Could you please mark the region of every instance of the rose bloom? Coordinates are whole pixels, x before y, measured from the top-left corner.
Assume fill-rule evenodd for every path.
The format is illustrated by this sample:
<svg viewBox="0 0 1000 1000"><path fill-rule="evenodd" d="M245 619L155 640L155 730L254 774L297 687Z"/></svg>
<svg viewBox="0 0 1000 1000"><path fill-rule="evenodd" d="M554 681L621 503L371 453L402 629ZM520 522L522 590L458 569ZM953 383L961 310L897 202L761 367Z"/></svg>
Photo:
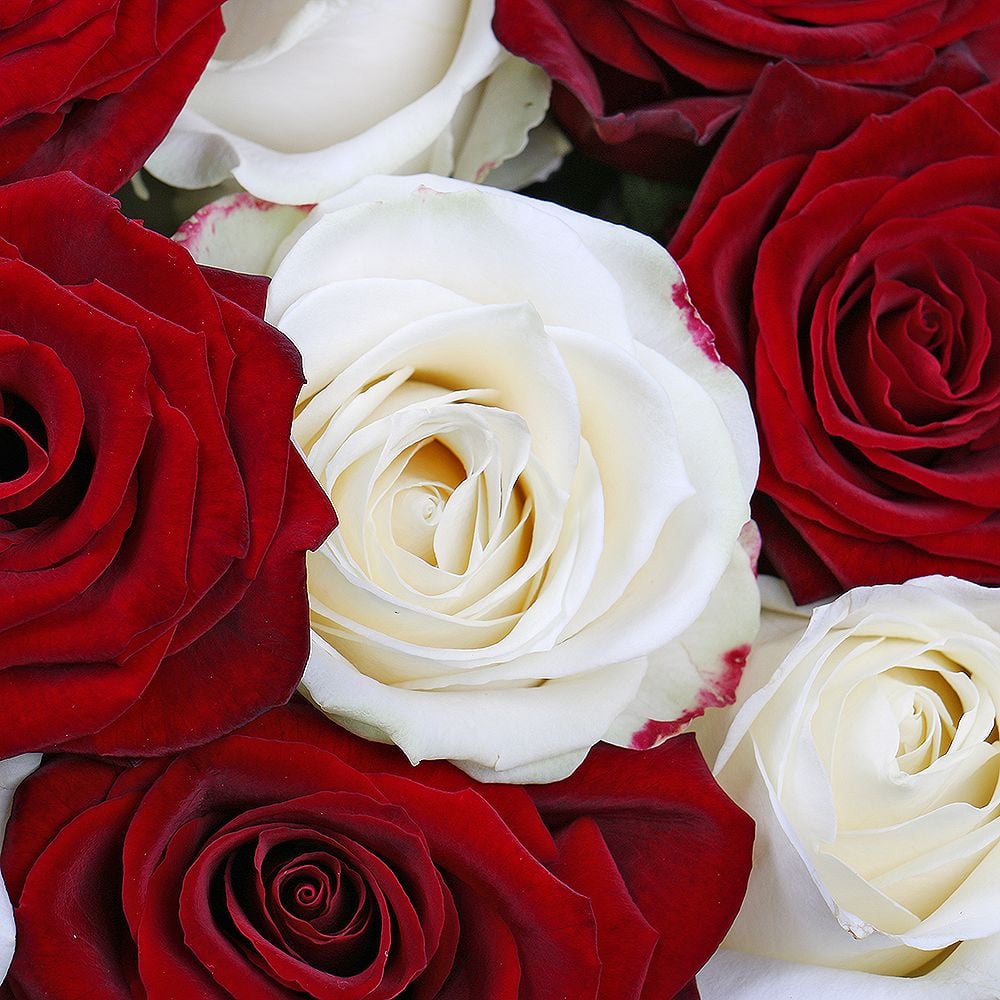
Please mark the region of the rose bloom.
<svg viewBox="0 0 1000 1000"><path fill-rule="evenodd" d="M335 524L331 509L288 440L294 401L302 383L301 361L288 341L262 321L263 281L199 269L181 247L120 215L117 202L67 173L8 185L0 190L0 702L3 706L0 755L57 747L140 756L192 744L226 732L292 696L309 650L304 550L322 540Z"/></svg>
<svg viewBox="0 0 1000 1000"><path fill-rule="evenodd" d="M868 3L789 3L724 0L499 0L494 25L499 38L511 51L542 66L556 83L552 107L575 141L589 152L633 172L675 180L684 165L703 162L690 144L709 145L739 113L767 64L787 59L817 79L917 94L939 84L962 92L1000 76L1000 33L994 0L874 0ZM813 115L798 113L804 124Z"/></svg>
<svg viewBox="0 0 1000 1000"><path fill-rule="evenodd" d="M790 66L772 70L708 172L671 246L690 282L692 297L715 332L720 353L744 377L754 401L762 450L759 517L766 554L799 601L818 599L859 584L894 582L942 571L983 583L1000 583L1000 216L1000 83L963 97L937 89L899 108L900 98L812 81Z"/></svg>
<svg viewBox="0 0 1000 1000"><path fill-rule="evenodd" d="M434 172L478 181L526 147L528 131L541 122L548 105L550 82L540 69L505 52L490 28L493 0L378 0L361 4L327 0L261 4L258 0L229 0L223 6L226 34L168 137L147 163L151 173L176 187L197 188L218 184L231 175L249 192L273 202L310 205L372 174ZM566 150L565 140L553 130L543 130L525 158L496 174L495 181L514 188L549 173Z"/></svg>
<svg viewBox="0 0 1000 1000"><path fill-rule="evenodd" d="M163 138L205 66L224 28L217 0L6 0L0 7L0 180L6 181L69 169L104 190L113 191L127 181Z"/></svg>
<svg viewBox="0 0 1000 1000"><path fill-rule="evenodd" d="M740 541L758 461L746 390L715 354L709 333L689 304L681 275L663 248L634 232L507 192L426 177L372 179L314 209L273 260L267 314L302 350L307 376L292 435L338 510L342 526L308 562L314 640L303 686L315 703L356 733L400 745L411 759L448 758L484 780L552 780L569 773L598 739L643 749L665 738L706 707L730 700L757 623L758 599L749 557ZM291 209L271 209L244 199L208 208L179 235L198 259L235 267L258 265L288 229ZM756 539L749 528L741 537L752 550Z"/></svg>
<svg viewBox="0 0 1000 1000"><path fill-rule="evenodd" d="M302 703L269 712L240 732L174 758L134 766L69 756L51 758L19 789L0 864L16 905L18 944L8 983L18 1000L54 997L157 998L366 998L667 1000L682 991L728 929L746 888L752 840L752 823L719 791L689 735L642 756L600 747L572 779L540 789L478 785L448 764L426 763L414 769L398 751L354 738Z"/></svg>
<svg viewBox="0 0 1000 1000"><path fill-rule="evenodd" d="M904 584L855 589L829 605L797 609L782 583L762 576L763 623L745 672L737 705L702 721L701 739L719 782L758 823L754 865L747 897L723 951L699 980L704 1000L765 1000L776 995L831 998L995 998L1000 977L1000 743L997 733L1000 684L1000 591L937 575Z"/></svg>
<svg viewBox="0 0 1000 1000"><path fill-rule="evenodd" d="M41 761L40 754L26 754L18 757L0 761L0 845L2 843L13 800L14 793L22 780L36 769ZM15 947L15 926L11 904L2 880L0 878L0 983L5 978Z"/></svg>

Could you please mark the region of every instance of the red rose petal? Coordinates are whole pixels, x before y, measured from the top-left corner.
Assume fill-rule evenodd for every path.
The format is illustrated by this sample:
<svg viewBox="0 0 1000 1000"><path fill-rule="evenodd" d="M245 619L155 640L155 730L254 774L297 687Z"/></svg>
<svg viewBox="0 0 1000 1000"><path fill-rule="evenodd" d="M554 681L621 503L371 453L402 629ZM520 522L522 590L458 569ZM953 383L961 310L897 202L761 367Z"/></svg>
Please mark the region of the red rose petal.
<svg viewBox="0 0 1000 1000"><path fill-rule="evenodd" d="M530 792L547 822L556 829L578 815L589 816L595 822L641 915L659 935L642 995L643 1000L674 996L709 958L736 916L744 895L751 864L752 821L735 806L713 782L692 735L682 735L634 756L627 784L622 784L619 754L600 743L571 777L551 785L530 787ZM657 879L647 878L650 871L657 871Z"/></svg>

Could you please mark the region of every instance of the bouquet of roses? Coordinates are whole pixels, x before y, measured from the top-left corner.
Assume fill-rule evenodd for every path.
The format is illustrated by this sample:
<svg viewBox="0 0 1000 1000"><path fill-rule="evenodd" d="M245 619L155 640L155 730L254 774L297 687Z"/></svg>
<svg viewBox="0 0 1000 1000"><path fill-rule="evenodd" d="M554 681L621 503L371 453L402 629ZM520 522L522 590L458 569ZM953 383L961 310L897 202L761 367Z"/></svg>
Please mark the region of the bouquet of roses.
<svg viewBox="0 0 1000 1000"><path fill-rule="evenodd" d="M1000 14L994 0L104 0L7 0L0 12L0 997L12 1000L391 1000L1000 999Z"/></svg>

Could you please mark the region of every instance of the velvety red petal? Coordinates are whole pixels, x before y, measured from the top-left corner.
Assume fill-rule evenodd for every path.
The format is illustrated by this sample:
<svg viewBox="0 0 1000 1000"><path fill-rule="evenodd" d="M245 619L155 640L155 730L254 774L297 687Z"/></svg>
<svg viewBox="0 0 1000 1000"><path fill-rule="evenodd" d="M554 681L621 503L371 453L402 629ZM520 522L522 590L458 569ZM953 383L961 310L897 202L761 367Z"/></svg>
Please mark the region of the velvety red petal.
<svg viewBox="0 0 1000 1000"><path fill-rule="evenodd" d="M598 82L591 67L567 29L546 0L520 0L516 3L498 0L493 25L497 36L508 50L542 66L551 78L567 87L594 115L603 113L603 99Z"/></svg>
<svg viewBox="0 0 1000 1000"><path fill-rule="evenodd" d="M599 1000L641 1000L649 966L660 935L645 919L633 900L596 823L587 816L573 822L560 833L557 839L561 857L553 870L562 880L591 900L597 924L597 946L602 965Z"/></svg>
<svg viewBox="0 0 1000 1000"><path fill-rule="evenodd" d="M238 604L213 628L189 646L166 657L144 694L109 727L67 748L107 754L144 756L194 746L229 732L291 697L302 675L309 649L308 608L303 551L328 535L333 511L297 453L290 453L289 478L283 521L256 579L250 583Z"/></svg>
<svg viewBox="0 0 1000 1000"><path fill-rule="evenodd" d="M31 869L17 903L17 946L9 975L27 995L60 997L91 995L114 1000L132 1000L129 949L120 947L128 932L122 916L119 889L121 882L121 842L138 796L130 795L103 802L79 814L48 844Z"/></svg>
<svg viewBox="0 0 1000 1000"><path fill-rule="evenodd" d="M517 944L520 966L520 999L541 1000L562 994L583 999L597 997L601 965L597 959L595 919L589 902L554 877L528 853L484 799L473 791L442 792L406 779L388 775L379 778L379 784L393 800L405 802L408 813L424 832L434 860L452 886L460 881L471 891L455 901L460 921L464 927L469 907L484 907L495 912L505 921ZM510 873L517 871L517 879L511 882Z"/></svg>
<svg viewBox="0 0 1000 1000"><path fill-rule="evenodd" d="M0 695L6 710L6 722L0 733L0 755L7 757L31 750L63 749L61 745L107 725L136 700L149 684L160 663L172 635L168 632L121 663L46 664L11 667L0 672Z"/></svg>
<svg viewBox="0 0 1000 1000"><path fill-rule="evenodd" d="M686 984L715 951L735 917L745 893L751 862L754 823L719 789L704 762L693 736L683 735L641 754L599 744L571 777L548 786L531 786L530 792L547 822L557 830L579 815L589 816L599 829L624 883L644 918L659 935L642 996L646 1000L672 996Z"/></svg>
<svg viewBox="0 0 1000 1000"><path fill-rule="evenodd" d="M398 748L361 739L338 726L302 698L297 696L291 703L263 715L240 730L240 734L271 740L299 742L319 747L349 762L354 769L369 775L377 784L381 773L410 779L413 775L413 766ZM442 761L425 761L420 764L419 780L421 784L445 791L472 790L487 801L502 818L505 824L535 857L547 864L557 859L557 850L549 832L542 822L530 798L521 787L498 784L480 784L450 764Z"/></svg>
<svg viewBox="0 0 1000 1000"><path fill-rule="evenodd" d="M19 72L31 75L31 81L4 89L19 98L19 104L8 109L8 117L60 110L62 117L57 131L40 142L28 155L17 155L6 178L12 180L70 169L103 190L115 190L134 174L167 132L210 57L224 28L217 0L190 0L158 4L150 11L149 0L119 0L110 9L64 38L61 33L3 59L4 78ZM40 81L49 81L41 92L37 90Z"/></svg>
<svg viewBox="0 0 1000 1000"><path fill-rule="evenodd" d="M117 763L66 756L46 757L41 767L22 782L16 791L16 805L6 827L0 863L5 886L13 902L17 903L29 871L37 858L58 833L79 814L104 800L122 770Z"/></svg>

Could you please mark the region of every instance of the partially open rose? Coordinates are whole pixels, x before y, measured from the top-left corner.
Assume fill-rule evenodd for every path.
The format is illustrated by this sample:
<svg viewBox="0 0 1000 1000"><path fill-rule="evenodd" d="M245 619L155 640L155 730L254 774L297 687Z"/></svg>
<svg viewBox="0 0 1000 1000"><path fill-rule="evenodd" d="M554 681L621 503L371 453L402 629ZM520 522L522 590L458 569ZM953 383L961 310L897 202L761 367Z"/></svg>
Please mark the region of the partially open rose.
<svg viewBox="0 0 1000 1000"><path fill-rule="evenodd" d="M293 407L302 382L301 361L288 341L262 320L264 281L200 269L178 245L123 217L116 202L68 173L14 183L0 188L0 706L0 755L54 748L144 757L201 742L230 730L291 696L301 676L309 645L304 550L325 538L335 522L332 511L288 439Z"/></svg>
<svg viewBox="0 0 1000 1000"><path fill-rule="evenodd" d="M733 717L714 765L719 782L758 822L755 863L746 901L720 955L705 975L705 1000L764 1000L777 986L796 987L789 995L831 998L994 998L1000 978L1000 744L1000 591L939 575L899 585L860 588L813 610L795 607L782 584L766 578L762 630L746 669L738 707L704 720L703 743L710 762L725 732L724 717Z"/></svg>
<svg viewBox="0 0 1000 1000"><path fill-rule="evenodd" d="M308 564L315 644L303 683L311 698L350 729L400 745L412 759L448 757L479 777L548 781L571 771L597 740L650 747L707 706L729 701L757 623L758 595L741 537L758 462L752 419L743 386L715 355L710 334L688 302L680 272L660 246L633 232L506 192L427 177L371 179L313 211L276 259L266 313L302 350L307 378L292 432L337 508L342 525ZM260 255L268 219L287 231L287 209L265 210L244 199L204 212L183 235L200 259L237 266Z"/></svg>
<svg viewBox="0 0 1000 1000"><path fill-rule="evenodd" d="M492 0L384 0L363 3L317 0L262 4L257 0L228 0L223 10L227 28L219 47L163 144L148 161L149 171L169 183L186 188L207 187L232 176L253 195L288 204L315 203L372 174L431 172L478 180L525 148L529 131L541 122L548 105L550 82L540 69L505 52L491 31ZM565 140L553 130L543 131L516 173L507 172L506 186L519 186L552 169L565 151Z"/></svg>
<svg viewBox="0 0 1000 1000"><path fill-rule="evenodd" d="M274 709L240 732L174 758L134 765L65 755L51 758L20 788L2 856L2 869L16 904L18 943L8 985L18 1000L89 997L105 1000L303 1000L554 1000L668 1000L684 988L729 927L743 894L749 869L752 824L715 785L690 735L642 756L604 746L569 780L537 790L479 785L445 763L426 763L414 769L398 751L348 735L305 704Z"/></svg>
<svg viewBox="0 0 1000 1000"><path fill-rule="evenodd" d="M815 81L784 63L765 72L749 107L706 175L671 247L688 277L694 301L716 333L720 354L741 373L752 394L761 438L760 518L765 554L800 602L816 600L858 585L900 582L942 571L984 584L1000 583L1000 167L1000 82L961 97L940 87L908 103L900 96Z"/></svg>

